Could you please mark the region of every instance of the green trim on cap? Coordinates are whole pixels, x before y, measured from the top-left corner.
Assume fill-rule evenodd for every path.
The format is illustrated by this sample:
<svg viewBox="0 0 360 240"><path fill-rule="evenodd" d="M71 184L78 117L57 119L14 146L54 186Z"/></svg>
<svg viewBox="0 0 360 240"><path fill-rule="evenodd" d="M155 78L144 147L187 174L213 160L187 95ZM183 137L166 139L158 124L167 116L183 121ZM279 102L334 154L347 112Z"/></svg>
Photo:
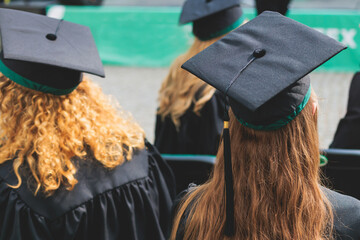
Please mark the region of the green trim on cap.
<svg viewBox="0 0 360 240"><path fill-rule="evenodd" d="M328 161L327 157L321 154L320 155L320 167L322 167L326 165L327 165Z"/></svg>
<svg viewBox="0 0 360 240"><path fill-rule="evenodd" d="M56 95L65 95L71 93L77 86L74 87L69 89L58 89L54 88L34 82L20 75L13 71L9 68L0 60L0 72L2 73L8 78L14 82L22 86L27 88L45 93L50 93Z"/></svg>
<svg viewBox="0 0 360 240"><path fill-rule="evenodd" d="M205 38L197 38L202 41L206 41L217 37L225 34L235 29L241 25L243 23L244 19L244 13L241 17L232 24L221 30L212 34L209 36Z"/></svg>
<svg viewBox="0 0 360 240"><path fill-rule="evenodd" d="M271 124L267 125L255 125L248 123L241 119L237 118L238 121L244 126L257 130L269 131L278 129L286 125L294 119L303 109L306 105L311 95L311 87L310 85L309 89L306 94L303 101L301 103L294 111L294 112L289 115L288 116L277 121Z"/></svg>

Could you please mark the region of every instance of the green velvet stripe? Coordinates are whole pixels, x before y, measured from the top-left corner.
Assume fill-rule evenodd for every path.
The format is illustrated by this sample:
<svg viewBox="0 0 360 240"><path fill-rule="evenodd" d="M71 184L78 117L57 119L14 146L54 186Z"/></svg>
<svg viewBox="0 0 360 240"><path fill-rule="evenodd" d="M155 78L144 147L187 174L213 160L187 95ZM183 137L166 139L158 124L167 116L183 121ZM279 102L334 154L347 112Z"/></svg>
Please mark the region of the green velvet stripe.
<svg viewBox="0 0 360 240"><path fill-rule="evenodd" d="M241 17L232 24L229 26L219 31L212 34L206 38L199 38L199 40L204 41L206 41L217 37L225 34L235 29L241 25L244 19L243 14Z"/></svg>
<svg viewBox="0 0 360 240"><path fill-rule="evenodd" d="M326 165L327 165L328 161L328 160L326 156L320 154L320 167L322 167Z"/></svg>
<svg viewBox="0 0 360 240"><path fill-rule="evenodd" d="M271 124L267 125L256 125L248 123L241 119L237 118L238 121L243 125L249 128L251 128L257 130L269 131L278 129L286 125L294 119L303 109L306 105L309 99L310 99L311 91L311 86L310 86L301 104L295 109L293 113L292 113L286 117L279 120Z"/></svg>
<svg viewBox="0 0 360 240"><path fill-rule="evenodd" d="M27 88L45 93L50 93L56 95L65 95L71 93L77 86L74 87L70 89L58 89L43 85L32 81L20 75L13 71L9 68L0 60L0 72L4 74L4 76L5 76L14 82L22 86Z"/></svg>

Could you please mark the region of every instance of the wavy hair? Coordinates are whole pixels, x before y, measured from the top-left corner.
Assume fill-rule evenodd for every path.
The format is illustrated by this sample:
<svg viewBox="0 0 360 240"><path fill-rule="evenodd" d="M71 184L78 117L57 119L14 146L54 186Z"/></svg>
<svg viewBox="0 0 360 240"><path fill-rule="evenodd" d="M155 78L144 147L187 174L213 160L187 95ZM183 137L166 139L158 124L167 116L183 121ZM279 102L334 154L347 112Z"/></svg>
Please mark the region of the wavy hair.
<svg viewBox="0 0 360 240"><path fill-rule="evenodd" d="M180 123L180 117L184 114L186 110L193 106L193 112L199 115L202 108L211 98L215 92L214 88L187 71L181 68L182 64L195 55L209 46L222 37L218 37L207 41L202 41L195 37L193 44L187 52L176 59L171 66L168 74L161 86L159 93L159 107L157 112L163 119L168 116L170 116L175 126L179 129Z"/></svg>
<svg viewBox="0 0 360 240"><path fill-rule="evenodd" d="M57 96L36 91L23 87L13 82L1 74L0 83L0 164L13 159L13 168L18 180L18 184L11 187L18 188L23 183L19 171L21 167L27 167L35 181L35 195L40 190L46 195L50 195L63 184L67 190L72 190L77 182L75 176L76 168L71 159L76 156L82 158L90 153L105 167L110 169L121 164L126 160L130 160L134 149L144 148L144 132L133 120L130 115L120 111L112 103L102 92L100 88L85 77L76 90L67 95Z"/></svg>
<svg viewBox="0 0 360 240"><path fill-rule="evenodd" d="M331 206L320 188L319 165L319 150L317 130L317 114L312 113L311 103L307 105L301 113L289 124L275 131L258 131L242 126L235 118L231 111L230 120L231 147L233 160L232 165L234 180L234 199L235 235L232 239L224 236L223 231L225 220L225 193L223 145L221 144L212 176L208 182L198 187L187 195L179 207L174 222L171 239L175 239L178 227L182 216L185 211L188 216L185 226L184 239L231 239L254 240L292 239L301 240L315 240L332 239L332 229L333 215Z"/></svg>

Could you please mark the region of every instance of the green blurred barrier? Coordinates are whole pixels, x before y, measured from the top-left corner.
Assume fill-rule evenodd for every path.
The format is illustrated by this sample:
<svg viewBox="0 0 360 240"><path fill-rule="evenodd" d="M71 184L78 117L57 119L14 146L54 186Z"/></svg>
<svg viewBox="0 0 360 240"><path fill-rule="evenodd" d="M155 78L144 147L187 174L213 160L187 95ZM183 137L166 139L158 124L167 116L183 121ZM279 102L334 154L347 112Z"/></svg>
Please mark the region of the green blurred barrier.
<svg viewBox="0 0 360 240"><path fill-rule="evenodd" d="M306 10L295 10L290 12L289 17L316 29L341 42L348 46L348 49L339 54L331 60L324 64L320 69L331 71L344 71L349 72L358 71L360 68L360 35L359 31L360 17L360 11L346 10Z"/></svg>
<svg viewBox="0 0 360 240"><path fill-rule="evenodd" d="M191 43L193 38L191 31L191 23L184 26L179 26L178 22L180 11L180 7L124 7L108 6L96 7L66 6L64 14L64 19L70 21L89 26L93 34L99 50L101 58L105 64L128 66L151 67L160 67L169 66L173 59L187 50ZM328 71L339 71L346 72L359 70L360 64L360 36L359 32L360 16L360 11L348 10L298 10L296 9L289 12L289 17L294 19L318 30L346 44L349 48L322 66L319 70ZM245 17L251 20L255 15L253 9L244 9ZM48 7L48 12L53 7Z"/></svg>

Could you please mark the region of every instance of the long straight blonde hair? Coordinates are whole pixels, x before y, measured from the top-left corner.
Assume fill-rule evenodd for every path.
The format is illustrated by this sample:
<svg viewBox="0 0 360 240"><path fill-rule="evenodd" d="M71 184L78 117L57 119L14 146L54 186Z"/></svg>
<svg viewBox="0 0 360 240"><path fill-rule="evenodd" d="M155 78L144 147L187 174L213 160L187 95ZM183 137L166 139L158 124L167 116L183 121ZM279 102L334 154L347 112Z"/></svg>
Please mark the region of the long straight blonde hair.
<svg viewBox="0 0 360 240"><path fill-rule="evenodd" d="M224 236L223 231L225 220L225 192L223 147L222 143L217 156L217 162L214 168L213 175L207 183L198 187L187 195L179 206L172 230L171 239L175 239L179 224L184 212L188 215L185 226L184 239L188 240L203 239L273 240L278 239L315 240L332 239L332 228L333 216L330 203L326 198L320 188L319 165L319 150L317 130L317 114L313 114L311 104L307 104L301 113L289 124L275 131L257 131L243 126L236 120L234 115L230 112L230 127L231 147L233 159L232 165L234 180L234 199L235 235L232 239Z"/></svg>
<svg viewBox="0 0 360 240"><path fill-rule="evenodd" d="M210 100L214 93L215 89L200 79L181 68L182 64L195 55L209 46L222 37L218 37L207 41L202 41L195 37L193 44L187 52L176 59L171 66L167 76L163 82L159 92L159 107L157 112L163 119L167 116L170 116L177 129L180 125L180 118L193 103L193 113L199 114L203 106Z"/></svg>
<svg viewBox="0 0 360 240"><path fill-rule="evenodd" d="M13 160L13 168L18 180L18 184L12 187L17 188L23 183L20 174L21 167L28 167L35 184L35 194L40 190L46 195L50 195L63 184L70 191L77 182L75 177L76 167L70 159L76 156L81 158L90 153L106 168L113 168L127 160L131 160L132 154L135 149L144 147L144 133L138 124L134 122L130 115L120 111L111 102L109 98L102 93L101 89L86 77L74 91L67 95L57 96L36 91L23 87L17 84L0 74L0 164L9 160Z"/></svg>

